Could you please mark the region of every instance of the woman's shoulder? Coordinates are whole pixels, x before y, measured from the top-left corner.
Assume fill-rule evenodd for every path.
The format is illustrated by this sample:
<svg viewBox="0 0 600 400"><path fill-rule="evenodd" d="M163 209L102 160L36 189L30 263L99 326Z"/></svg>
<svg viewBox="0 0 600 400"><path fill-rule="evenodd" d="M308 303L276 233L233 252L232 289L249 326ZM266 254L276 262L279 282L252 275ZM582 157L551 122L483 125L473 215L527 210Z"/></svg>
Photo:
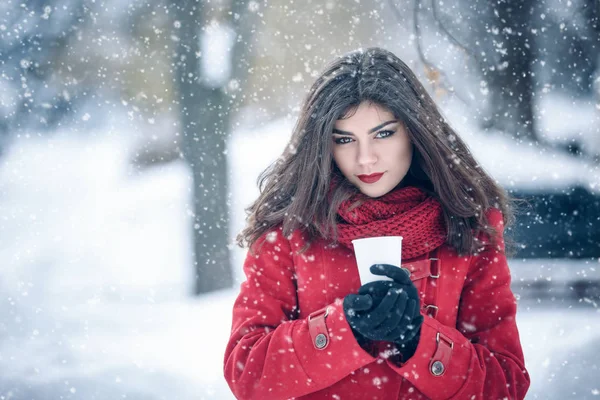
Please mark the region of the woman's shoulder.
<svg viewBox="0 0 600 400"><path fill-rule="evenodd" d="M488 222L488 224L497 229L499 228L503 228L504 224L504 217L502 211L499 209L494 207L490 207L485 211L485 215Z"/></svg>
<svg viewBox="0 0 600 400"><path fill-rule="evenodd" d="M504 238L504 216L501 210L494 207L490 207L485 212L485 229L481 229L478 238L483 246L487 247L491 245L497 249L504 251L505 247Z"/></svg>
<svg viewBox="0 0 600 400"><path fill-rule="evenodd" d="M283 223L278 223L278 224L266 230L250 247L251 252L259 253L266 250L276 248L276 250L280 251L284 249L291 251L297 251L303 249L310 241L308 235L305 231L298 229L293 230L290 234L286 234L284 228Z"/></svg>

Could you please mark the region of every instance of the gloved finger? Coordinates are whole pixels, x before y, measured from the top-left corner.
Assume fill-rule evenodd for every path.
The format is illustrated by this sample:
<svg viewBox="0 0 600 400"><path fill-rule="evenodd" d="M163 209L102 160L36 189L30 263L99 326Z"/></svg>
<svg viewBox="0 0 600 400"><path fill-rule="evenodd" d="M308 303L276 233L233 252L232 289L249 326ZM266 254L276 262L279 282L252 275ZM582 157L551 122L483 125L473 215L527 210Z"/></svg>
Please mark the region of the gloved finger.
<svg viewBox="0 0 600 400"><path fill-rule="evenodd" d="M348 294L344 299L344 310L352 310L355 312L365 311L370 309L372 306L372 299L370 295L364 295Z"/></svg>
<svg viewBox="0 0 600 400"><path fill-rule="evenodd" d="M383 292L382 295L385 295L390 288L395 287L401 287L393 281L386 281L381 280L369 282L361 286L358 291L359 294L377 294Z"/></svg>
<svg viewBox="0 0 600 400"><path fill-rule="evenodd" d="M424 319L424 318L421 314L414 319L413 320L409 326L406 327L409 329L407 329L404 334L406 342L413 340L413 339L420 331L421 326Z"/></svg>
<svg viewBox="0 0 600 400"><path fill-rule="evenodd" d="M409 341L413 339L419 331L424 319L420 313L415 316L409 322L402 318L403 323L398 324L398 328L389 334L388 336L393 339L388 339L397 343L404 343ZM408 303L415 303L416 312L418 313L418 309L414 300L410 299ZM407 304L407 309L414 307ZM407 313L405 311L405 316Z"/></svg>
<svg viewBox="0 0 600 400"><path fill-rule="evenodd" d="M406 326L402 325L404 324L400 324L396 326L396 328L391 331L383 338L379 339L380 340L395 342L399 344L403 343L405 339L403 338L405 338L404 334L406 330Z"/></svg>
<svg viewBox="0 0 600 400"><path fill-rule="evenodd" d="M411 323L418 313L417 304L415 300L413 299L409 299L405 308L402 320L403 320L403 322L408 324Z"/></svg>
<svg viewBox="0 0 600 400"><path fill-rule="evenodd" d="M407 334L411 327L413 317L415 312L416 302L412 299L408 299L402 312L402 317L394 330L388 334L392 341L399 342L403 342L406 338Z"/></svg>
<svg viewBox="0 0 600 400"><path fill-rule="evenodd" d="M408 298L407 294L403 291L393 288L391 288L379 305L374 308L370 313L370 321L372 329L376 329L380 325L393 313L398 313L402 316Z"/></svg>
<svg viewBox="0 0 600 400"><path fill-rule="evenodd" d="M416 329L408 329L410 325L400 323L397 328L388 334L389 338L385 340L393 341L398 344L402 344L411 341L418 332Z"/></svg>
<svg viewBox="0 0 600 400"><path fill-rule="evenodd" d="M396 329L399 324L401 320L402 316L395 313L390 313L387 317L380 325L370 331L370 335L375 339L372 340L386 340L389 333Z"/></svg>
<svg viewBox="0 0 600 400"><path fill-rule="evenodd" d="M375 274L383 274L393 279L395 283L396 283L402 287L406 290L410 298L419 299L419 294L417 289L413 282L410 279L409 275L406 270L389 264L375 264L371 267L371 271Z"/></svg>
<svg viewBox="0 0 600 400"><path fill-rule="evenodd" d="M396 302L394 306L387 315L387 316L371 333L377 338L374 340L386 340L389 333L396 329L398 325L403 323L401 318L404 318L405 312L405 308L408 301L411 301L405 293L400 293Z"/></svg>
<svg viewBox="0 0 600 400"><path fill-rule="evenodd" d="M412 284L408 273L405 269L393 265L387 264L375 264L370 267L371 274L372 273L375 275L386 276L401 284Z"/></svg>
<svg viewBox="0 0 600 400"><path fill-rule="evenodd" d="M401 286L393 281L384 281L376 281L365 284L358 289L358 294L364 295L369 294L373 301L373 308L380 304L390 288L394 287L399 289Z"/></svg>

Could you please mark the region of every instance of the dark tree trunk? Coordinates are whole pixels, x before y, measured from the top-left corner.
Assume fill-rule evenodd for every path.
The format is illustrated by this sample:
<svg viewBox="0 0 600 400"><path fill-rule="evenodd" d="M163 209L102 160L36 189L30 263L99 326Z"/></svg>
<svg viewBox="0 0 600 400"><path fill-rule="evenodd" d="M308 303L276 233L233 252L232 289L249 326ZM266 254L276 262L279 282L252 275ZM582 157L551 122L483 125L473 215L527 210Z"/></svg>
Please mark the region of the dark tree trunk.
<svg viewBox="0 0 600 400"><path fill-rule="evenodd" d="M600 90L600 88L594 88L593 85L594 73L598 68L598 64L600 56L600 1L596 0L586 0L584 3L582 12L585 22L588 25L584 35L585 37L584 41L586 54L586 62L590 64L588 70L591 72L587 78L591 91L595 90Z"/></svg>
<svg viewBox="0 0 600 400"><path fill-rule="evenodd" d="M176 8L176 17L180 25L176 32L179 39L179 44L175 57L175 75L179 93L181 143L183 155L192 168L193 174L192 198L193 202L193 227L195 260L195 285L194 292L198 294L232 286L233 280L228 248L228 192L227 159L224 152L228 127L229 109L226 96L221 89L208 87L202 80L200 67L201 53L199 36L203 18L203 3L188 0L180 2Z"/></svg>
<svg viewBox="0 0 600 400"><path fill-rule="evenodd" d="M534 6L533 0L514 1L503 0L496 2L497 19L495 23L499 30L498 39L503 42L497 46L501 56L493 71L488 72L488 82L492 96L490 125L498 129L510 133L513 137L537 141L534 122L533 105L534 81L532 75L532 70L534 43L530 28Z"/></svg>
<svg viewBox="0 0 600 400"><path fill-rule="evenodd" d="M238 0L232 4L232 22L236 36L231 53L232 71L231 79L237 81L238 85L216 87L210 86L201 74L200 64L202 56L212 49L200 49L199 33L202 25L204 1L185 0L177 3L174 16L178 26L173 32L180 42L174 57L176 81L179 93L181 144L183 155L193 170L193 225L195 260L195 295L223 288L232 287L233 275L229 257L229 189L227 160L225 149L231 126L231 118L238 109L242 98L239 94L243 89L250 69L253 50L252 39L256 30L257 20L261 15L258 2L253 2Z"/></svg>

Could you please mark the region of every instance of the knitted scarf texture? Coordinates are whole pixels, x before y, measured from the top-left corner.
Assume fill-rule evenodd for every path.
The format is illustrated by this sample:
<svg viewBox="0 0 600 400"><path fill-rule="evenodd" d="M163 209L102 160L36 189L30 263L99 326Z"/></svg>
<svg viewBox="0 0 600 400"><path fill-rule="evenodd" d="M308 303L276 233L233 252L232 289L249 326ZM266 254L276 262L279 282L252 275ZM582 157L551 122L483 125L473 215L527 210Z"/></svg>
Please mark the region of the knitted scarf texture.
<svg viewBox="0 0 600 400"><path fill-rule="evenodd" d="M379 236L402 236L402 259L410 259L424 254L435 249L446 241L446 231L441 204L435 199L419 188L408 186L406 187L398 188L378 198L370 198L361 193L357 193L340 205L338 211L341 221L337 223L338 233L338 242L353 250L351 240ZM365 199L363 203L353 209L352 207L359 199Z"/></svg>

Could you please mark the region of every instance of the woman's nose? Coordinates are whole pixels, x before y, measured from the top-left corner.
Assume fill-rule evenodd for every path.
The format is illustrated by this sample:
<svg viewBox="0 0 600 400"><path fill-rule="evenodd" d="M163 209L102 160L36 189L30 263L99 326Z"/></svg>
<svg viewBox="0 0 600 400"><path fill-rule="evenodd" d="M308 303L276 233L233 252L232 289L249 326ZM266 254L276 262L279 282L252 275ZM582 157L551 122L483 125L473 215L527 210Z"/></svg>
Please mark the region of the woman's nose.
<svg viewBox="0 0 600 400"><path fill-rule="evenodd" d="M369 165L375 163L377 160L377 156L376 156L374 147L368 143L362 143L364 144L359 144L358 149L358 156L357 161L359 165Z"/></svg>

